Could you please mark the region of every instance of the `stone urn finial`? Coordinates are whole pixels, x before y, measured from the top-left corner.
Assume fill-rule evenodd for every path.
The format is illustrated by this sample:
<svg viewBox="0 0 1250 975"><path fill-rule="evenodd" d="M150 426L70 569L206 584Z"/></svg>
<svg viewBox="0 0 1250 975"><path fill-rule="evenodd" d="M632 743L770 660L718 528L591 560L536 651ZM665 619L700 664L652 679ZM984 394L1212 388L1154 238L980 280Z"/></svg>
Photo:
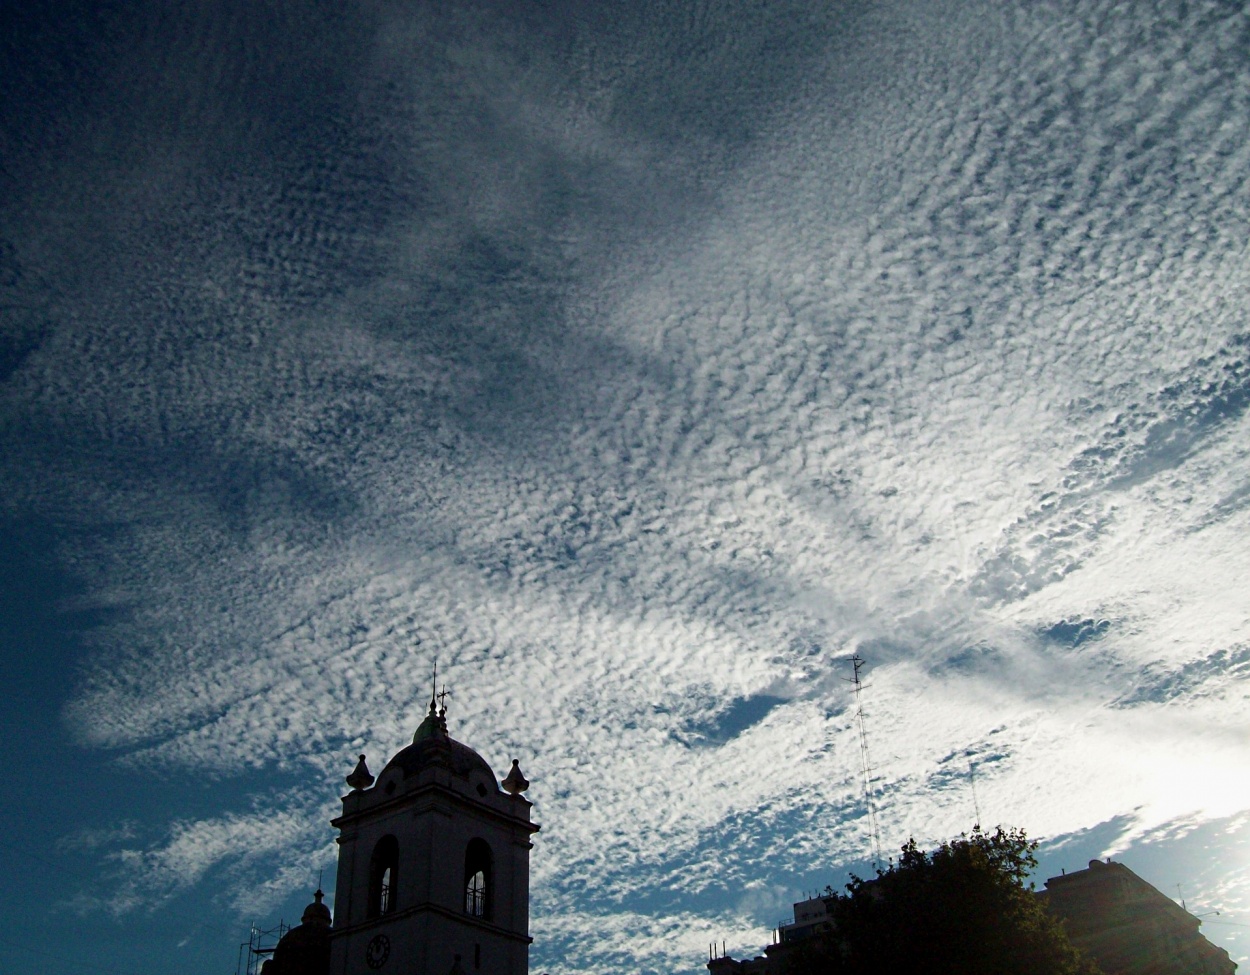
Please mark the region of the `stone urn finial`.
<svg viewBox="0 0 1250 975"><path fill-rule="evenodd" d="M347 784L355 791L360 791L369 788L376 779L370 772L366 764L365 755L361 754L354 770L346 778Z"/></svg>
<svg viewBox="0 0 1250 975"><path fill-rule="evenodd" d="M519 760L513 759L511 770L503 781L502 785L505 790L514 796L519 795L527 790L530 784L521 771L519 765Z"/></svg>

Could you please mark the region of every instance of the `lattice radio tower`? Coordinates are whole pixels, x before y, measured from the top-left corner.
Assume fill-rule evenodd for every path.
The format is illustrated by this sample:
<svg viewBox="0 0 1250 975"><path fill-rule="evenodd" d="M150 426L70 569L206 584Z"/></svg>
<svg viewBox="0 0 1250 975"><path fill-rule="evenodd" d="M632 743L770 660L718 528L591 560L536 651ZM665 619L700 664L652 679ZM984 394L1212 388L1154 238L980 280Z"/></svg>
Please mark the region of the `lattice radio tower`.
<svg viewBox="0 0 1250 975"><path fill-rule="evenodd" d="M870 761L865 722L865 714L862 702L862 693L864 686L860 679L860 670L865 662L857 653L852 655L853 677L848 679L853 685L856 708L856 721L860 748L863 796L867 809L874 869L878 868L881 860L881 851L879 830L872 786L872 774L873 768Z"/></svg>
<svg viewBox="0 0 1250 975"><path fill-rule="evenodd" d="M971 788L975 817L974 828L979 830L981 826L981 815L976 788L975 770L976 766L975 760L970 755L969 772L969 777Z"/></svg>

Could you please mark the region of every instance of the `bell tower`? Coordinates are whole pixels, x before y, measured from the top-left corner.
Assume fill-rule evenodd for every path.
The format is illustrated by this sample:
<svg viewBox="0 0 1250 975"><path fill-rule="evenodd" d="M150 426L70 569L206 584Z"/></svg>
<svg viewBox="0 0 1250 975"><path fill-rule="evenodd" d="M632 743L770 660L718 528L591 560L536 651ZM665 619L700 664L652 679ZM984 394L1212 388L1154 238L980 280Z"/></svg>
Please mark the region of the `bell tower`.
<svg viewBox="0 0 1250 975"><path fill-rule="evenodd" d="M331 824L340 830L334 923L330 938L330 975L528 975L528 897L530 837L540 828L530 820L531 803L521 795L529 787L516 760L501 786L490 766L472 749L448 736L445 707L438 708L432 695L429 711L409 745L393 756L374 781L362 757L347 781L352 791L342 799L343 811Z"/></svg>

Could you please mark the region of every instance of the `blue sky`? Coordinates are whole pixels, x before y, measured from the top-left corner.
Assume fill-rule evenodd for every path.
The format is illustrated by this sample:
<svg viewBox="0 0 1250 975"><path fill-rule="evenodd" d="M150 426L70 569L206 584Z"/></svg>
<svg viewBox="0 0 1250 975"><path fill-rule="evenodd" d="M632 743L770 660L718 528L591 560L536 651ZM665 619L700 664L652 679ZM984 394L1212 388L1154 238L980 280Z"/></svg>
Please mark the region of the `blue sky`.
<svg viewBox="0 0 1250 975"><path fill-rule="evenodd" d="M0 634L5 673L0 740L11 776L2 865L0 966L33 972L230 972L250 922L295 917L335 853L328 820L359 750L380 764L419 722L435 655L451 689L449 725L501 772L519 757L543 826L533 858L533 970L696 972L710 940L754 952L803 890L839 883L869 855L846 659L861 654L882 846L938 841L972 826L971 766L982 820L1022 826L1046 844L1042 876L1110 854L1208 918L1203 931L1244 961L1250 929L1250 696L1250 326L1250 14L1233 2L438 4L22 4L5 11L0 101Z"/></svg>

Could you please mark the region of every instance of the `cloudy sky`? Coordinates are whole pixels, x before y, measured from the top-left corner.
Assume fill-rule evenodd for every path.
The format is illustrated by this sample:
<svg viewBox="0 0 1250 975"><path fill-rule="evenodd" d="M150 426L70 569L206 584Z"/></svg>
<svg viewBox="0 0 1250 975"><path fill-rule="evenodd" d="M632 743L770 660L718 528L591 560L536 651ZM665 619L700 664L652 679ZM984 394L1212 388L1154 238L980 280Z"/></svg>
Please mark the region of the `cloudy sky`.
<svg viewBox="0 0 1250 975"><path fill-rule="evenodd" d="M981 821L1022 826L1045 843L1039 879L1111 854L1201 914L1205 933L1243 960L1250 946L1250 14L1239 2L1004 0L697 2L212 2L175 5L28 0L5 8L0 38L0 653L4 668L0 745L9 773L0 864L0 967L34 973L227 973L250 924L295 917L336 855L329 820L359 750L381 765L419 722L435 656L450 688L449 726L502 772L519 757L542 825L533 854L532 969L543 972L697 972L713 939L753 954L804 890L842 883L871 856L848 658L858 652L881 847L941 840Z"/></svg>

